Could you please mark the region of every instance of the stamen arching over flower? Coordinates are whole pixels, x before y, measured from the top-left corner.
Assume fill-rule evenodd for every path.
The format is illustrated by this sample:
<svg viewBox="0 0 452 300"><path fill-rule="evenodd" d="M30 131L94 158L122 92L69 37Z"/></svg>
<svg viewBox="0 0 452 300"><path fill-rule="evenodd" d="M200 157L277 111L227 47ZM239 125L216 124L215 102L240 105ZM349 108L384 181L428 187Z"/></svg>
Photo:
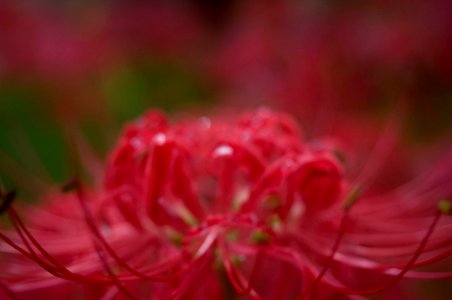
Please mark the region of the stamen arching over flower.
<svg viewBox="0 0 452 300"><path fill-rule="evenodd" d="M450 211L450 202L441 202L438 211L433 204L436 198L451 196L451 188L440 185L451 175L447 172L432 172L429 181L414 188L406 196L399 190L367 196L347 178L346 166L336 158L336 149L314 145L303 139L295 121L286 115L263 109L235 118L201 119L171 124L159 112L151 112L127 127L106 163L105 187L89 190L78 180L74 181L72 194L59 196L46 207L33 209L26 226L12 207L4 206L17 232L1 233L1 267L6 271L0 282L5 294L25 298L32 294L59 291L63 293L85 293L86 298L173 299L234 299L244 295L251 299L284 299L325 298L375 293L390 287L403 277L426 278L449 278L451 273L427 273L410 269L444 259L452 254L451 241L447 233L451 226L450 217L439 218ZM350 276L354 273L366 274L365 279L381 276L389 277L382 286L370 286L359 277Z"/></svg>

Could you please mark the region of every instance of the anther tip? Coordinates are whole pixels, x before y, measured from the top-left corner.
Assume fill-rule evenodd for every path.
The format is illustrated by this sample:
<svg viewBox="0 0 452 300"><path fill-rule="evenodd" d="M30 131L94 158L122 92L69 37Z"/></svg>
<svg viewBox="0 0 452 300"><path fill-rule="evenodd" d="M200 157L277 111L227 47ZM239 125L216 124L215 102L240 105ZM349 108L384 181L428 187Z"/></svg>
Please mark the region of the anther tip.
<svg viewBox="0 0 452 300"><path fill-rule="evenodd" d="M0 215L4 213L9 207L13 201L16 197L17 196L17 192L14 190L12 190L8 192L3 192L0 196L0 200L1 198L2 202L0 205Z"/></svg>
<svg viewBox="0 0 452 300"><path fill-rule="evenodd" d="M437 205L437 206L441 213L445 215L449 215L452 214L452 205L451 201L444 199L445 200L440 200Z"/></svg>
<svg viewBox="0 0 452 300"><path fill-rule="evenodd" d="M352 188L345 201L344 200L343 209L345 210L349 210L354 205L361 195L363 191L363 189L361 185L357 185Z"/></svg>
<svg viewBox="0 0 452 300"><path fill-rule="evenodd" d="M78 188L80 183L79 179L75 177L66 182L66 183L62 185L61 190L63 193L67 193L72 191Z"/></svg>
<svg viewBox="0 0 452 300"><path fill-rule="evenodd" d="M266 244L269 242L270 238L270 236L265 232L261 230L257 230L252 234L250 238L252 243L259 244Z"/></svg>

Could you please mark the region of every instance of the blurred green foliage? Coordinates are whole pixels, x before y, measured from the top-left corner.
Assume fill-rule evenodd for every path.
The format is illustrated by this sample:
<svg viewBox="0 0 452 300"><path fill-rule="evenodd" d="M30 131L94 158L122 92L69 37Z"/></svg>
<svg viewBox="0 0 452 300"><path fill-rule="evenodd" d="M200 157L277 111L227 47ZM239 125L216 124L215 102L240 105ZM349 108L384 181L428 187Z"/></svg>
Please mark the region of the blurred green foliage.
<svg viewBox="0 0 452 300"><path fill-rule="evenodd" d="M36 176L41 180L47 180L62 181L67 175L68 167L62 128L49 112L49 108L41 103L39 94L36 89L30 86L9 83L11 84L1 86L0 91L0 175L6 186L28 185L32 184L29 177Z"/></svg>
<svg viewBox="0 0 452 300"><path fill-rule="evenodd" d="M96 99L94 112L85 113L76 118L76 124L86 142L102 158L107 154L109 149L114 145L116 136L126 122L135 118L148 109L159 109L169 113L193 108L210 106L211 92L196 74L168 62L156 61L151 63L139 64L124 64L103 72L95 89L103 99ZM35 181L29 179L36 177L38 184L40 180L54 184L63 182L71 176L71 158L68 147L68 133L64 118L56 117L50 101L45 101L47 96L41 86L34 83L26 83L20 80L0 83L0 176L5 186L23 188L28 192L36 187Z"/></svg>
<svg viewBox="0 0 452 300"><path fill-rule="evenodd" d="M103 90L106 97L109 108L114 114L117 121L122 122L129 120L138 116L145 110L154 107L170 112L200 105L209 105L209 99L212 99L207 88L199 81L198 76L189 71L170 63L156 62L149 65L145 65L123 66L112 72L106 74L103 84Z"/></svg>

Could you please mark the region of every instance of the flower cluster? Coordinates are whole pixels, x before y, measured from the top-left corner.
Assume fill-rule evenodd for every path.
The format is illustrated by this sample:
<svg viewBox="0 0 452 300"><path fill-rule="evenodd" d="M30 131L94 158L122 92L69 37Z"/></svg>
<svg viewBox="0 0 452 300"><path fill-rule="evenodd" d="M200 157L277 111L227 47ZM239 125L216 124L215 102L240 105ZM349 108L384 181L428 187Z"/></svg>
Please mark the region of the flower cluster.
<svg viewBox="0 0 452 300"><path fill-rule="evenodd" d="M103 187L88 188L77 178L66 186L68 193L48 195L45 204L25 210L25 223L11 204L15 194L2 191L2 212L8 213L13 229L0 232L0 266L2 270L0 289L4 295L17 299L41 296L63 297L81 295L88 299L265 299L339 299L377 293L391 288L404 277L417 278L451 278L451 272L436 272L412 269L445 259L452 254L449 231L452 224L450 202L436 200L452 196L450 184L452 157L447 157L438 165L404 185L388 191L365 193L371 182L364 176L350 177L340 146L328 140L313 142L304 139L295 121L288 115L261 109L238 117L202 118L172 124L159 112L149 112L126 128L107 162ZM376 171L370 164L364 173Z"/></svg>

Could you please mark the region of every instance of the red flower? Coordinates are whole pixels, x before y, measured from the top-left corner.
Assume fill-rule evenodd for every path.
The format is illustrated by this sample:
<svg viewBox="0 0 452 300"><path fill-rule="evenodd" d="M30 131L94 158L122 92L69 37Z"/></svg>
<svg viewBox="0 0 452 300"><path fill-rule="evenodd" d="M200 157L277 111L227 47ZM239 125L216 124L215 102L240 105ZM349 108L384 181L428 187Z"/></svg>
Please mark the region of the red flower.
<svg viewBox="0 0 452 300"><path fill-rule="evenodd" d="M89 191L77 180L72 183L73 195L50 195L47 205L30 209L25 226L11 204L13 194L2 192L4 202L2 210L7 210L16 232L1 233L1 290L12 298L80 295L95 299L123 298L142 299L238 299L241 295L251 299L333 299L376 293L390 288L403 277L422 278L451 278L451 272L424 272L411 269L444 259L452 254L449 230L452 224L450 217L439 218L451 211L449 202L443 201L436 207L436 199L451 196L450 177L451 157L424 175L420 175L411 183L391 191L361 195L359 175L353 184L332 143L314 144L304 140L294 120L286 115L262 109L236 118L201 119L171 124L159 113L151 112L127 127L107 163L104 188Z"/></svg>

